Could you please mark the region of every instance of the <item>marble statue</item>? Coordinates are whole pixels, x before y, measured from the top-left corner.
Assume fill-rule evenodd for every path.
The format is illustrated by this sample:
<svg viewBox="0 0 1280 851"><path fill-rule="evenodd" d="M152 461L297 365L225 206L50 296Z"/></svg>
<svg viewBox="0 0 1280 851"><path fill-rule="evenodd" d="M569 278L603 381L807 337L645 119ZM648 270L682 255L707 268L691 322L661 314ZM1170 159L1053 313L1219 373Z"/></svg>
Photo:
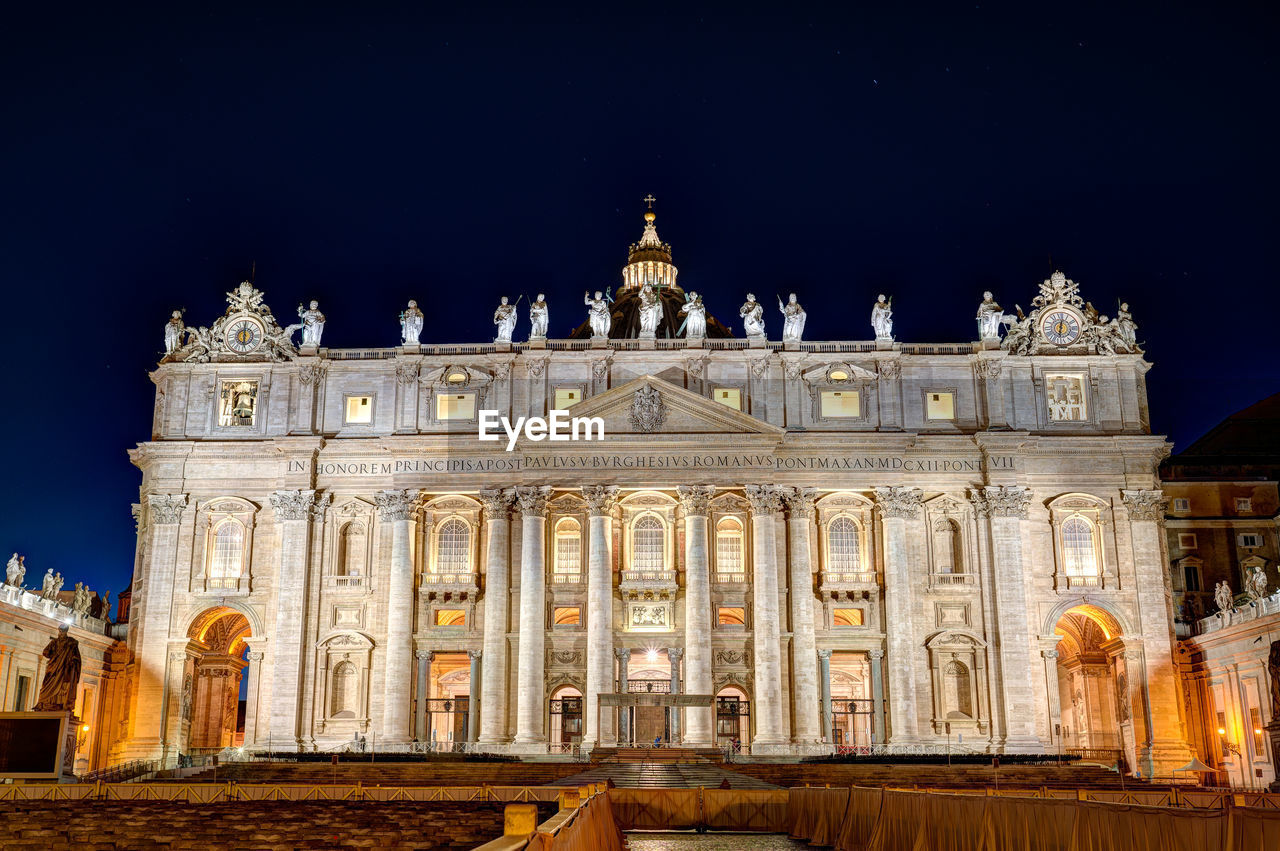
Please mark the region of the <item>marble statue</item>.
<svg viewBox="0 0 1280 851"><path fill-rule="evenodd" d="M302 321L302 340L301 345L305 347L319 347L325 323L325 316L318 308L317 300L312 300L306 310L299 304L298 315Z"/></svg>
<svg viewBox="0 0 1280 851"><path fill-rule="evenodd" d="M801 341L807 316L802 306L798 304L796 294L790 293L788 302L784 305L780 297L778 296L779 308L784 317L784 325L782 338L784 343L791 342L797 343Z"/></svg>
<svg viewBox="0 0 1280 851"><path fill-rule="evenodd" d="M73 593L72 610L75 614L82 616L88 615L89 610L92 598L87 587L82 582L77 582Z"/></svg>
<svg viewBox="0 0 1280 851"><path fill-rule="evenodd" d="M1271 642L1268 660L1268 668L1270 684L1271 716L1274 722L1280 719L1280 638Z"/></svg>
<svg viewBox="0 0 1280 851"><path fill-rule="evenodd" d="M53 568L48 568L43 578L42 583L41 597L47 599L52 598L54 594L55 578Z"/></svg>
<svg viewBox="0 0 1280 851"><path fill-rule="evenodd" d="M887 300L885 294L880 294L872 310L870 322L875 332L875 338L879 341L890 341L894 338L892 334L893 324L892 317L891 298Z"/></svg>
<svg viewBox="0 0 1280 851"><path fill-rule="evenodd" d="M1254 601L1266 596L1267 580L1264 570L1261 566L1255 565L1249 568L1245 583L1246 592L1251 600Z"/></svg>
<svg viewBox="0 0 1280 851"><path fill-rule="evenodd" d="M107 590L98 599L97 612L96 617L108 622L110 621L110 596L111 592Z"/></svg>
<svg viewBox="0 0 1280 851"><path fill-rule="evenodd" d="M1221 581L1215 586L1214 599L1219 611L1224 614L1233 608L1234 596L1230 587L1226 581Z"/></svg>
<svg viewBox="0 0 1280 851"><path fill-rule="evenodd" d="M174 310L165 326L164 332L165 354L170 355L181 348L181 339L185 326L182 319L182 311Z"/></svg>
<svg viewBox="0 0 1280 851"><path fill-rule="evenodd" d="M1133 320L1130 312L1128 303L1120 303L1117 316L1111 321L1121 345L1121 350L1130 353L1137 353L1139 349L1136 340L1136 324Z"/></svg>
<svg viewBox="0 0 1280 851"><path fill-rule="evenodd" d="M662 307L656 286L651 284L642 286L639 293L640 303L639 315L640 321L640 338L647 339L655 338L658 325L663 315Z"/></svg>
<svg viewBox="0 0 1280 851"><path fill-rule="evenodd" d="M689 291L686 295L686 301L679 312L687 317L682 325L686 338L691 339L697 339L706 337L706 309L700 295L694 291Z"/></svg>
<svg viewBox="0 0 1280 851"><path fill-rule="evenodd" d="M497 327L496 343L511 343L518 317L515 305L508 304L508 297L502 296L499 305L496 309L492 320Z"/></svg>
<svg viewBox="0 0 1280 851"><path fill-rule="evenodd" d="M994 301L993 293L989 291L984 291L983 300L979 306L976 318L978 323L980 340L986 341L999 340L1000 336L999 329L1005 317L999 304Z"/></svg>
<svg viewBox="0 0 1280 851"><path fill-rule="evenodd" d="M25 579L25 557L21 556L15 552L7 563L6 576L6 582L10 585L21 588Z"/></svg>
<svg viewBox="0 0 1280 851"><path fill-rule="evenodd" d="M60 626L58 636L52 639L42 652L43 657L48 660L34 711L73 711L81 669L81 656L76 639L69 635L70 625L64 623Z"/></svg>
<svg viewBox="0 0 1280 851"><path fill-rule="evenodd" d="M56 572L54 576L52 594L55 598L61 591L64 584L64 578L60 572Z"/></svg>
<svg viewBox="0 0 1280 851"><path fill-rule="evenodd" d="M409 300L406 310L401 313L400 322L402 333L402 345L419 345L420 336L422 332L424 323L424 314L418 307L416 300Z"/></svg>
<svg viewBox="0 0 1280 851"><path fill-rule="evenodd" d="M548 307L543 293L538 293L536 300L530 305L529 316L531 326L530 339L546 339L549 320Z"/></svg>
<svg viewBox="0 0 1280 851"><path fill-rule="evenodd" d="M748 337L763 338L765 334L765 327L763 321L763 306L757 302L754 294L748 292L745 303L740 308L739 314L743 321L744 331Z"/></svg>
<svg viewBox="0 0 1280 851"><path fill-rule="evenodd" d="M584 302L589 308L589 320L593 337L602 338L608 337L611 327L611 316L609 304L612 300L600 291L595 291L594 296L584 293Z"/></svg>

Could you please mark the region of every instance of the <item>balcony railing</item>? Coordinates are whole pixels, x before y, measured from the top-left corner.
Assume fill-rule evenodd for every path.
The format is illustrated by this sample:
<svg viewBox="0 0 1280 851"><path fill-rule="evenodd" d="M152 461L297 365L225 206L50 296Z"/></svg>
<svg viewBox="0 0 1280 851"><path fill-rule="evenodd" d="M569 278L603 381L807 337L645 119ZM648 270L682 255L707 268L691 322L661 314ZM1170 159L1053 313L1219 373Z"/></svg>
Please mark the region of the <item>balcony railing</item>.
<svg viewBox="0 0 1280 851"><path fill-rule="evenodd" d="M337 575L328 577L328 583L331 588L343 588L347 589L364 588L366 577L362 575Z"/></svg>
<svg viewBox="0 0 1280 851"><path fill-rule="evenodd" d="M931 581L934 585L949 586L969 585L973 584L974 578L972 574L958 573L950 574L931 574Z"/></svg>
<svg viewBox="0 0 1280 851"><path fill-rule="evenodd" d="M240 576L228 576L224 577L206 577L205 585L206 590L213 591L238 591L241 587L241 583L244 577Z"/></svg>
<svg viewBox="0 0 1280 851"><path fill-rule="evenodd" d="M558 572L552 574L552 583L557 585L564 584L582 584L584 580L582 572Z"/></svg>
<svg viewBox="0 0 1280 851"><path fill-rule="evenodd" d="M822 584L826 586L847 585L874 585L877 577L873 571L861 571L859 572L823 572L822 577Z"/></svg>
<svg viewBox="0 0 1280 851"><path fill-rule="evenodd" d="M441 585L472 586L476 585L477 573L432 573L428 572L423 574L422 585Z"/></svg>
<svg viewBox="0 0 1280 851"><path fill-rule="evenodd" d="M636 585L676 585L676 571L622 571L621 580L623 584Z"/></svg>
<svg viewBox="0 0 1280 851"><path fill-rule="evenodd" d="M719 583L745 583L747 580L747 575L745 571L717 571L715 574L715 580Z"/></svg>
<svg viewBox="0 0 1280 851"><path fill-rule="evenodd" d="M627 687L628 693L650 693L663 694L671 692L671 682L667 679L634 679L628 680Z"/></svg>
<svg viewBox="0 0 1280 851"><path fill-rule="evenodd" d="M1066 582L1068 588L1098 588L1102 587L1102 580L1101 576L1095 575L1068 575L1065 576Z"/></svg>

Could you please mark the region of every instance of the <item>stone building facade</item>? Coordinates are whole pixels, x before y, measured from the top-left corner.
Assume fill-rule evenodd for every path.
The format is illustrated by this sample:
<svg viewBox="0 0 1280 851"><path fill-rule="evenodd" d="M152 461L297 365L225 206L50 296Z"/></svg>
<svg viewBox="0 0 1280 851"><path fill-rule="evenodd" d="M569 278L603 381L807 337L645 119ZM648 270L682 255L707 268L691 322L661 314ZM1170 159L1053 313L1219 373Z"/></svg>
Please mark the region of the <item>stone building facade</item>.
<svg viewBox="0 0 1280 851"><path fill-rule="evenodd" d="M529 753L657 740L695 746L734 745L758 755L951 745L986 752L1122 749L1143 773L1166 774L1189 758L1173 658L1172 614L1157 468L1169 444L1150 432L1144 380L1149 364L1057 274L1042 284L1030 317L1008 317L1006 343L910 344L889 339L817 342L673 336L671 310L685 298L650 216L614 305L614 333L518 343L416 344L376 349L296 348L252 285L241 285L214 326L188 330L151 376L157 388L152 437L130 453L143 476L129 637L136 675L120 757L172 755L238 741L253 749L328 749L363 736L375 747L447 746ZM557 439L479 440L481 416L546 417L555 409L603 427L603 439ZM626 301L645 286L660 287L665 320L655 338L637 334ZM180 711L185 682L195 682L191 713ZM238 693L245 694L244 721L231 718Z"/></svg>

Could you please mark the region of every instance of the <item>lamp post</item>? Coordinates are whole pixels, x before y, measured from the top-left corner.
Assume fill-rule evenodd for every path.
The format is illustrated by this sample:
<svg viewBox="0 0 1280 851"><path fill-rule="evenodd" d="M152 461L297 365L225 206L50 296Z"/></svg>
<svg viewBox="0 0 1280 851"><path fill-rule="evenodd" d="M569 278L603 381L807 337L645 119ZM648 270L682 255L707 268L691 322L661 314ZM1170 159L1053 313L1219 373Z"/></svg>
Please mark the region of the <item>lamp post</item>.
<svg viewBox="0 0 1280 851"><path fill-rule="evenodd" d="M1239 747L1228 739L1226 733L1226 728L1220 727L1216 729L1220 739L1220 745L1224 758L1228 756L1233 755L1239 759L1240 763L1241 779L1243 788L1245 782L1244 769L1242 755ZM1228 772L1228 782L1230 780Z"/></svg>

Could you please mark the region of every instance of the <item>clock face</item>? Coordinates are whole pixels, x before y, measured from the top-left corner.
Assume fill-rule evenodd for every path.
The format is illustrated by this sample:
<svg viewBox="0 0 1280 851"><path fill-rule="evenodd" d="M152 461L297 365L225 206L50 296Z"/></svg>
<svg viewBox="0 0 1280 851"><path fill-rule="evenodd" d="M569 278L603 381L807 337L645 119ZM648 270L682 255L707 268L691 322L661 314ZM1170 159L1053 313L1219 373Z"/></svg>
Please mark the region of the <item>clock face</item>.
<svg viewBox="0 0 1280 851"><path fill-rule="evenodd" d="M1049 342L1058 346L1068 346L1075 342L1079 339L1081 331L1081 319L1076 313L1059 308L1048 311L1041 319L1041 330L1044 338Z"/></svg>
<svg viewBox="0 0 1280 851"><path fill-rule="evenodd" d="M248 319L241 319L232 323L227 332L226 341L227 345L232 351L242 354L250 353L259 347L264 337L263 328L257 323Z"/></svg>

